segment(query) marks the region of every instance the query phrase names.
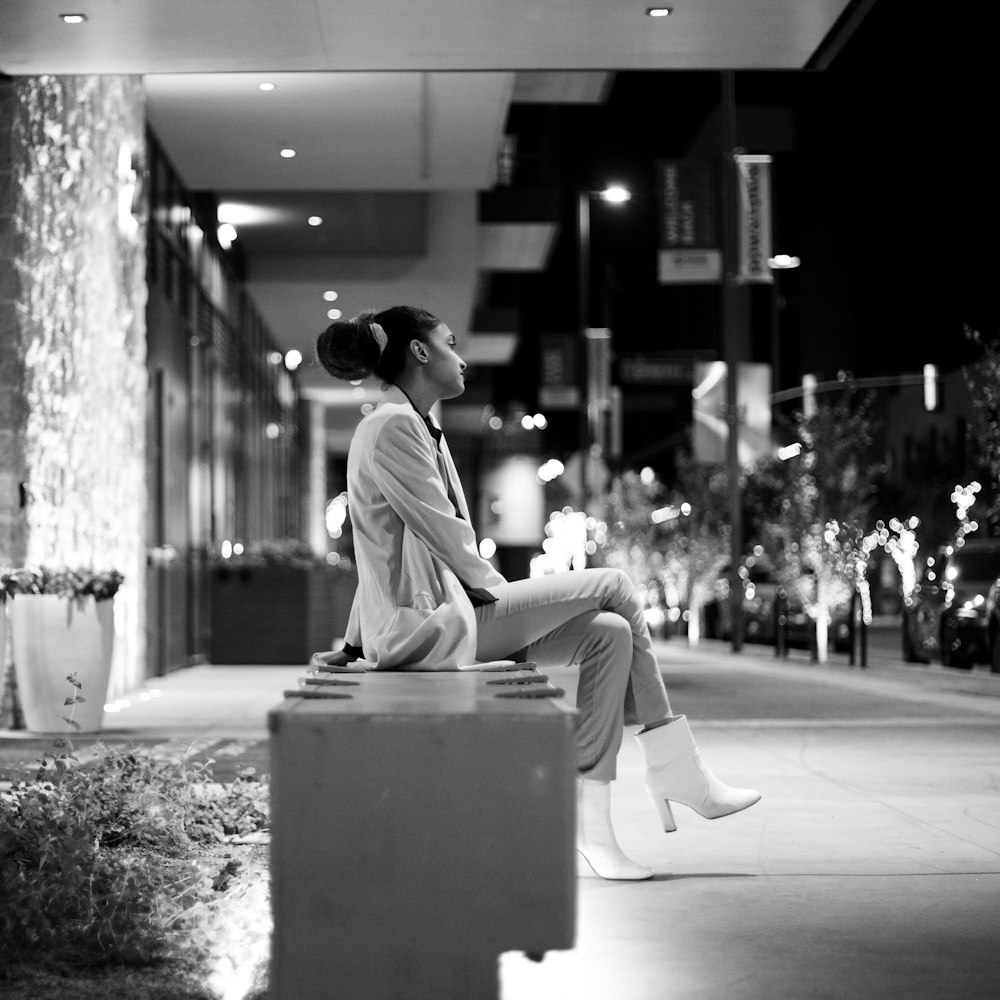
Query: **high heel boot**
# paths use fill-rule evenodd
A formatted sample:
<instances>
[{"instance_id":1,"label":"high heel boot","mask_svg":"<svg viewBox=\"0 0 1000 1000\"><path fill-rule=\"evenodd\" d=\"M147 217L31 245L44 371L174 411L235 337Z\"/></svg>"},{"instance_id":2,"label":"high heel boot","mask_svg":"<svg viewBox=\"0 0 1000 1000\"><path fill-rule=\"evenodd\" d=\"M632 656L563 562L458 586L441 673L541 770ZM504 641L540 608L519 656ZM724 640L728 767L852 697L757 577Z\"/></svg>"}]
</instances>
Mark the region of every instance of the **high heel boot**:
<instances>
[{"instance_id":1,"label":"high heel boot","mask_svg":"<svg viewBox=\"0 0 1000 1000\"><path fill-rule=\"evenodd\" d=\"M637 732L635 736L646 762L646 788L658 813L665 832L673 832L677 829L671 809L671 801L686 805L707 819L719 818L745 809L757 802L762 796L756 790L731 787L718 779L702 761L685 716L675 716L667 723Z\"/></svg>"},{"instance_id":2,"label":"high heel boot","mask_svg":"<svg viewBox=\"0 0 1000 1000\"><path fill-rule=\"evenodd\" d=\"M642 880L652 878L654 871L634 862L625 855L616 839L610 816L610 782L577 779L577 850L597 875L608 880Z\"/></svg>"}]
</instances>

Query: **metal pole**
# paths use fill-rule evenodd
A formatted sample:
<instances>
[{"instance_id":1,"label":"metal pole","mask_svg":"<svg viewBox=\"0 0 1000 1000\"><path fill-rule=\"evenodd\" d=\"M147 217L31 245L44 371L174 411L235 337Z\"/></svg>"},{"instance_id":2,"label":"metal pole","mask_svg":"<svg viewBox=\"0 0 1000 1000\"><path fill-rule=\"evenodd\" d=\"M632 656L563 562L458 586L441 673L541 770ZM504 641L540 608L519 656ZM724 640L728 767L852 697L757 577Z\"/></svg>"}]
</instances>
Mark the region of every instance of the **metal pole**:
<instances>
[{"instance_id":1,"label":"metal pole","mask_svg":"<svg viewBox=\"0 0 1000 1000\"><path fill-rule=\"evenodd\" d=\"M722 171L722 228L723 274L721 312L724 361L727 367L726 398L728 495L730 522L730 605L732 625L731 645L734 652L741 652L744 638L743 589L738 572L743 553L742 500L739 483L740 467L738 445L739 418L737 388L740 361L743 356L748 316L747 291L740 279L737 217L738 209L738 192L735 163L736 147L736 125L734 73L726 70L722 75L723 144Z\"/></svg>"},{"instance_id":2,"label":"metal pole","mask_svg":"<svg viewBox=\"0 0 1000 1000\"><path fill-rule=\"evenodd\" d=\"M577 379L580 392L579 402L578 445L580 460L580 506L585 509L588 495L588 486L590 433L588 409L586 372L587 356L586 330L589 322L590 286L590 193L582 190L578 192L577 217L578 257L578 288L577 321L578 340L577 353Z\"/></svg>"}]
</instances>

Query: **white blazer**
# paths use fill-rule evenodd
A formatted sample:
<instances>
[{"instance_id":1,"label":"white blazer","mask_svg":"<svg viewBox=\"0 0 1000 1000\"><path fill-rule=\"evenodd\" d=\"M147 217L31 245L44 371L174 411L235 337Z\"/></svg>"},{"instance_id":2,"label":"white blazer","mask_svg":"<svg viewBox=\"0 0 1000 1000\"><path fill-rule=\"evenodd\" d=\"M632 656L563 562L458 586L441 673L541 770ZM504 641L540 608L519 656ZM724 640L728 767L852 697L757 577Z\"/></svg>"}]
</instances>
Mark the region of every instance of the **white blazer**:
<instances>
[{"instance_id":1,"label":"white blazer","mask_svg":"<svg viewBox=\"0 0 1000 1000\"><path fill-rule=\"evenodd\" d=\"M465 589L487 589L507 581L479 554L466 500L446 442L436 443L423 419L402 391L393 385L376 408L359 423L350 447L347 462L348 506L353 533L358 583L346 641L364 648L364 659L376 669L451 670L475 663L477 641L475 612Z\"/></svg>"}]
</instances>

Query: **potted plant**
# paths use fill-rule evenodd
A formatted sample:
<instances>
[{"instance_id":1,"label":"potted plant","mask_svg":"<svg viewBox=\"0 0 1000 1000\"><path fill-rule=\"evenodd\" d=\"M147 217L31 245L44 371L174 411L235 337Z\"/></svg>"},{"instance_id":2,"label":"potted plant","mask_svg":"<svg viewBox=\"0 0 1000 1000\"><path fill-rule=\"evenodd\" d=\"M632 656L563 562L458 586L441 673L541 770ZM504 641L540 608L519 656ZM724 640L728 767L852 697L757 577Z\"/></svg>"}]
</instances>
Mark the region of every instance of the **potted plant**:
<instances>
[{"instance_id":1,"label":"potted plant","mask_svg":"<svg viewBox=\"0 0 1000 1000\"><path fill-rule=\"evenodd\" d=\"M240 554L218 555L213 561L211 587L211 635L208 660L215 664L305 664L314 650L330 648L335 638L344 634L357 579L348 558L333 566L301 540L281 539L250 544Z\"/></svg>"},{"instance_id":2,"label":"potted plant","mask_svg":"<svg viewBox=\"0 0 1000 1000\"><path fill-rule=\"evenodd\" d=\"M74 703L72 729L82 732L95 732L101 728L111 668L114 635L112 599L124 580L117 570L97 571L87 568L24 567L0 573L0 589L4 595L11 636L15 681L26 728L33 732L53 732L65 730L64 706L67 674L76 673L86 692L86 700Z\"/></svg>"}]
</instances>

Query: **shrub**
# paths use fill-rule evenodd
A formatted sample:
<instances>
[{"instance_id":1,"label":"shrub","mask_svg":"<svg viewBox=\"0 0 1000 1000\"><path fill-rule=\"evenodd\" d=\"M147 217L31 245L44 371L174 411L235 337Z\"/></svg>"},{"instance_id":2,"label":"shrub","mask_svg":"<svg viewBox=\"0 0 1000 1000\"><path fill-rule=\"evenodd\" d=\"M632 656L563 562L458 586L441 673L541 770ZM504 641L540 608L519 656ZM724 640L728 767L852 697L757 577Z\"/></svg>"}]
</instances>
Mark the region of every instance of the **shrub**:
<instances>
[{"instance_id":1,"label":"shrub","mask_svg":"<svg viewBox=\"0 0 1000 1000\"><path fill-rule=\"evenodd\" d=\"M69 740L60 740L56 753L47 753L33 781L19 781L0 796L0 969L22 961L38 961L42 953L52 961L86 965L113 962L140 964L177 955L190 959L211 948L209 929L214 895L228 888L236 872L231 865L214 876L211 866L189 860L196 847L225 841L228 836L264 829L267 824L267 785L248 771L227 786L211 781L210 765L186 760L162 762L141 749L99 747L93 761L77 764Z\"/></svg>"}]
</instances>

